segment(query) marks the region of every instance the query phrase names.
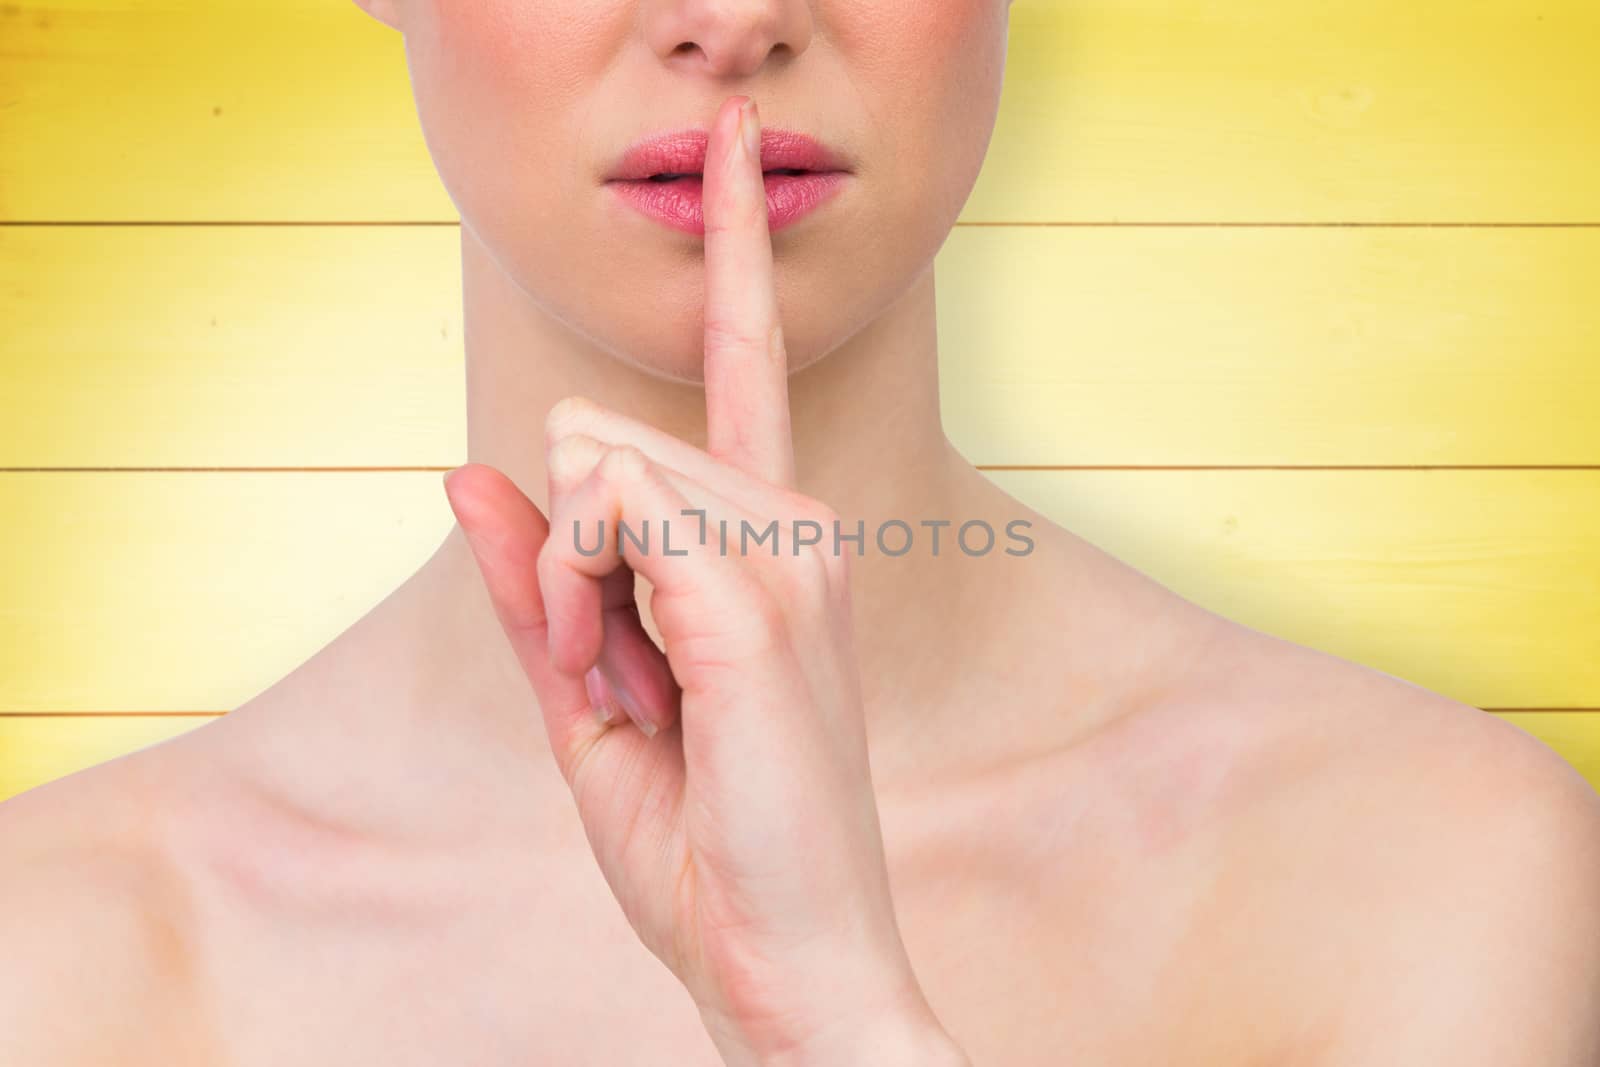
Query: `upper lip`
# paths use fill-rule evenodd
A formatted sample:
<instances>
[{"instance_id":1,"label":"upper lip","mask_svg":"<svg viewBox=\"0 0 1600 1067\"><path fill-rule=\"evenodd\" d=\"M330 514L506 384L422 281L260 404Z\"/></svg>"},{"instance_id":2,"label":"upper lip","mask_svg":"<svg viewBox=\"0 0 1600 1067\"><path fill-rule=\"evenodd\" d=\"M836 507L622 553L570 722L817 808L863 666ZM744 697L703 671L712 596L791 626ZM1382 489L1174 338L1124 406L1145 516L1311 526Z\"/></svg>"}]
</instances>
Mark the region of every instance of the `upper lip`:
<instances>
[{"instance_id":1,"label":"upper lip","mask_svg":"<svg viewBox=\"0 0 1600 1067\"><path fill-rule=\"evenodd\" d=\"M606 180L641 180L662 174L703 174L710 134L704 130L690 128L648 136L633 143L614 163ZM800 169L810 171L845 171L849 169L844 157L816 139L802 132L778 127L763 127L761 134L761 166L764 171L780 169Z\"/></svg>"}]
</instances>

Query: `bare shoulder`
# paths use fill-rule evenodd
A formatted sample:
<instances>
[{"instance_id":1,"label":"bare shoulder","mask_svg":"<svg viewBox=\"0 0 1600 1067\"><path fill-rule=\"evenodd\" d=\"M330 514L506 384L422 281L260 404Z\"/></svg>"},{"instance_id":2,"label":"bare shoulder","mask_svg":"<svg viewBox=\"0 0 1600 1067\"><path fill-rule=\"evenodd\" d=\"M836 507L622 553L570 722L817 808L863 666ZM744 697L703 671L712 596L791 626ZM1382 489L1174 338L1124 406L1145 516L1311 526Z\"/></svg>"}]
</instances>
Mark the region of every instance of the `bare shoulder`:
<instances>
[{"instance_id":1,"label":"bare shoulder","mask_svg":"<svg viewBox=\"0 0 1600 1067\"><path fill-rule=\"evenodd\" d=\"M1377 670L1247 630L1224 656L1236 730L1251 738L1218 818L1226 818L1222 866L1210 903L1242 947L1254 938L1290 951L1269 953L1287 1027L1278 1052L1301 1062L1344 1065L1410 1062L1499 1065L1585 1065L1600 1061L1600 793L1545 743L1504 720Z\"/></svg>"},{"instance_id":2,"label":"bare shoulder","mask_svg":"<svg viewBox=\"0 0 1600 1067\"><path fill-rule=\"evenodd\" d=\"M183 928L182 893L150 827L160 799L151 773L161 760L140 753L79 772L0 803L0 1003L0 1063L39 1065L198 1063L187 994L191 986Z\"/></svg>"}]
</instances>

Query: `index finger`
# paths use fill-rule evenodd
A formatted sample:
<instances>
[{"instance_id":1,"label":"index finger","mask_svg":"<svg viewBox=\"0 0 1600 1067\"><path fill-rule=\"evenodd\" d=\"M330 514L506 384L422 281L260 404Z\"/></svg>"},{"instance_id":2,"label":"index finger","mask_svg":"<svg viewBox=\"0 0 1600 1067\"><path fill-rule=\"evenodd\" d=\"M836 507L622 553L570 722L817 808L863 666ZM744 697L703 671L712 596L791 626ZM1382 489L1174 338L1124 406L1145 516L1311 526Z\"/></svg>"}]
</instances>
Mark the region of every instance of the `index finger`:
<instances>
[{"instance_id":1,"label":"index finger","mask_svg":"<svg viewBox=\"0 0 1600 1067\"><path fill-rule=\"evenodd\" d=\"M703 182L706 269L704 374L707 408L708 452L773 484L794 486L794 461L787 387L787 360L777 306L767 200L760 155L760 125L753 98L735 96L722 104L709 142Z\"/></svg>"}]
</instances>

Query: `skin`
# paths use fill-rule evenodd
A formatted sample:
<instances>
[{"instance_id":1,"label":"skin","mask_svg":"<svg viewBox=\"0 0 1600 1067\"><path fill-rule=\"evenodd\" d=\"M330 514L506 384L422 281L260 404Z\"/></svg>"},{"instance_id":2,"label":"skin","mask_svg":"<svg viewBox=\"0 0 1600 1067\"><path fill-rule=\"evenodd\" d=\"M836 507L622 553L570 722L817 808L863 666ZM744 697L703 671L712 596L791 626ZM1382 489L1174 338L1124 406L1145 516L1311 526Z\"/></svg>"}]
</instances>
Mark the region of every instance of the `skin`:
<instances>
[{"instance_id":1,"label":"skin","mask_svg":"<svg viewBox=\"0 0 1600 1067\"><path fill-rule=\"evenodd\" d=\"M706 319L704 362L708 444L704 451L592 403L566 399L547 417L548 518L500 473L479 464L449 473L445 483L508 639L532 683L551 747L605 878L639 937L688 989L728 1064L965 1063L926 1005L897 929L870 776L850 615L849 556L803 544L784 526L802 517L827 530L837 518L823 504L795 492L787 397L787 362L777 316L757 113L749 98L734 97L714 122L704 171ZM679 549L598 536L590 550L566 530L648 529L678 518ZM700 525L771 530L772 551L721 552L715 535L696 543ZM637 611L638 579L647 580L659 647Z\"/></svg>"},{"instance_id":2,"label":"skin","mask_svg":"<svg viewBox=\"0 0 1600 1067\"><path fill-rule=\"evenodd\" d=\"M457 525L413 576L316 655L220 721L0 804L0 1062L34 1064L686 1064L817 1062L919 1063L1592 1065L1600 1051L1600 800L1554 752L1499 719L1377 671L1249 629L1195 605L1003 494L952 449L938 425L932 258L977 176L998 101L1006 7L997 0L850 3L555 0L454 4L372 0L367 10L404 33L424 132L462 219L471 462L450 484ZM793 640L739 645L750 631L723 625L700 645L678 639L737 614L736 586L688 588L667 569L690 561L638 561L640 631L667 649L668 674L628 673L659 729L590 717L583 669L660 670L636 632L598 622L597 590L624 606L603 566L545 550L541 522L633 498L651 469L765 515L781 503L846 517L1031 519L1036 549L1025 557L871 553L819 572L761 570ZM756 98L763 121L810 130L851 155L851 185L837 201L763 245L731 231L728 255L620 209L600 183L614 154L644 131L715 121L739 92ZM664 838L751 881L728 944L774 962L749 992L708 960L689 915L648 892L652 868L610 849L629 824L674 826L648 803L663 781L705 801L711 835ZM782 374L709 337L719 314L782 324ZM718 762L684 744L695 735L749 757ZM600 774L578 788L579 751ZM706 664L736 662L709 683Z\"/></svg>"}]
</instances>

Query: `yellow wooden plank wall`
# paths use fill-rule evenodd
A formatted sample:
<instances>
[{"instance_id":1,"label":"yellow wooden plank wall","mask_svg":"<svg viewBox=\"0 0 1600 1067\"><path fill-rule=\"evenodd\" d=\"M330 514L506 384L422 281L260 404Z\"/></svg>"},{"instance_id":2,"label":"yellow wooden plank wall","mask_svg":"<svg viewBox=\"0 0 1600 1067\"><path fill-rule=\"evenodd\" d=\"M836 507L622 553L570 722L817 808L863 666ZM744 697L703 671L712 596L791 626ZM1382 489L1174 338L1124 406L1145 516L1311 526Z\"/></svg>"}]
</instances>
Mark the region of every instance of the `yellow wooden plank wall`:
<instances>
[{"instance_id":1,"label":"yellow wooden plank wall","mask_svg":"<svg viewBox=\"0 0 1600 1067\"><path fill-rule=\"evenodd\" d=\"M1590 0L1312 3L1301 0L1015 0L1005 98L985 172L938 262L945 417L954 440L1007 489L1193 599L1249 624L1371 665L1506 717L1551 745L1600 787L1600 301L1600 66L1600 7ZM345 0L15 0L0 6L0 515L0 798L183 731L250 698L333 637L413 570L451 521L435 474L465 458L457 218L420 140L400 41Z\"/></svg>"}]
</instances>

